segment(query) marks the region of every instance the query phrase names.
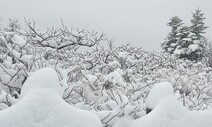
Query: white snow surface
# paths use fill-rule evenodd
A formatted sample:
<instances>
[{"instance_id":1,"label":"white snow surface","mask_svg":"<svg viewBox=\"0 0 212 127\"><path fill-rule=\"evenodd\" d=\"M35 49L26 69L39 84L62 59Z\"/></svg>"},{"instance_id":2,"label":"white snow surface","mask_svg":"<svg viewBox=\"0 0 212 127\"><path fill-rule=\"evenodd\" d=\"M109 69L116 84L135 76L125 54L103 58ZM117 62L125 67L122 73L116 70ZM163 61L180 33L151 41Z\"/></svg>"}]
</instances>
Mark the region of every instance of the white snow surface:
<instances>
[{"instance_id":1,"label":"white snow surface","mask_svg":"<svg viewBox=\"0 0 212 127\"><path fill-rule=\"evenodd\" d=\"M160 83L155 85L148 96L154 97L151 95L155 94L154 96L155 98L161 97L160 101L150 113L136 120L127 120L126 117L117 122L114 126L115 127L166 127L211 127L212 125L212 119L211 121L212 115L212 111L211 109L202 111L191 111L186 108L181 104L183 103L178 102L176 98L170 93L173 90L170 87L171 84L167 83ZM160 92L168 93L166 94L169 96L160 96ZM150 97L148 101L151 101Z\"/></svg>"},{"instance_id":2,"label":"white snow surface","mask_svg":"<svg viewBox=\"0 0 212 127\"><path fill-rule=\"evenodd\" d=\"M115 86L118 86L127 87L127 85L123 80L122 76L121 75L118 71L113 71L115 72L111 72L107 77L106 75L105 81L107 81L111 83Z\"/></svg>"},{"instance_id":3,"label":"white snow surface","mask_svg":"<svg viewBox=\"0 0 212 127\"><path fill-rule=\"evenodd\" d=\"M174 51L174 54L179 55L183 53L183 50L181 49L177 49L177 47Z\"/></svg>"},{"instance_id":4,"label":"white snow surface","mask_svg":"<svg viewBox=\"0 0 212 127\"><path fill-rule=\"evenodd\" d=\"M196 111L191 111L185 108L182 104L177 101L175 97L171 96L167 97L165 97L157 106L154 110L145 116L136 120L128 122L130 126L127 127L140 127L142 124L142 127L211 127L212 125L212 119L211 121L212 115L212 110Z\"/></svg>"},{"instance_id":5,"label":"white snow surface","mask_svg":"<svg viewBox=\"0 0 212 127\"><path fill-rule=\"evenodd\" d=\"M199 49L200 48L198 44L192 44L187 47L190 49L192 50L190 51L195 51Z\"/></svg>"},{"instance_id":6,"label":"white snow surface","mask_svg":"<svg viewBox=\"0 0 212 127\"><path fill-rule=\"evenodd\" d=\"M54 69L48 68L44 68L37 71L28 78L24 84L23 88L21 92L21 100L17 103L10 107L4 110L0 111L0 126L3 127L102 127L100 120L95 114L88 111L81 110L70 105L64 101L61 97L62 93L57 75Z\"/></svg>"},{"instance_id":7,"label":"white snow surface","mask_svg":"<svg viewBox=\"0 0 212 127\"><path fill-rule=\"evenodd\" d=\"M43 68L45 69L41 69L31 75L25 82L22 88L21 94L21 98L23 98L25 96L31 94L29 93L33 93L33 91L37 91L37 89L43 90L41 89L48 90L52 90L57 91L57 94L61 96L62 96L63 92L62 93L62 88L59 84L59 82L57 74L55 70L50 68Z\"/></svg>"},{"instance_id":8,"label":"white snow surface","mask_svg":"<svg viewBox=\"0 0 212 127\"><path fill-rule=\"evenodd\" d=\"M146 100L146 107L152 109L156 107L159 102L161 102L161 100L165 97L172 96L174 92L174 90L172 84L171 84L168 82L160 82L162 83L155 84L149 93Z\"/></svg>"},{"instance_id":9,"label":"white snow surface","mask_svg":"<svg viewBox=\"0 0 212 127\"><path fill-rule=\"evenodd\" d=\"M21 37L18 35L16 34L10 39L15 43L21 48L25 46L26 45L26 41Z\"/></svg>"},{"instance_id":10,"label":"white snow surface","mask_svg":"<svg viewBox=\"0 0 212 127\"><path fill-rule=\"evenodd\" d=\"M194 127L192 126L183 126L186 124L182 122L181 123L182 116L186 116L185 115L188 111L188 110L178 103L174 96L169 96L167 97L166 97L158 104L156 108L152 109L154 110L150 112L150 113L143 117L131 122L131 125L134 127L140 127L141 124L143 126L141 127Z\"/></svg>"}]
</instances>

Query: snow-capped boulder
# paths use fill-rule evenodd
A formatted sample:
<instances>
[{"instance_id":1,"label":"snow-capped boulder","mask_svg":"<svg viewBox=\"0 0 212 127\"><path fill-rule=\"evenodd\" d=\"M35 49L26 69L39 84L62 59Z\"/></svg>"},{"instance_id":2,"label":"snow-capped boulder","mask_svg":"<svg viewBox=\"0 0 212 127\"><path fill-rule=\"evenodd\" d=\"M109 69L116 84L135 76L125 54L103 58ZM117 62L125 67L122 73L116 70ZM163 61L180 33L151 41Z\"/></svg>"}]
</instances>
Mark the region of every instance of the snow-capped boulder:
<instances>
[{"instance_id":1,"label":"snow-capped boulder","mask_svg":"<svg viewBox=\"0 0 212 127\"><path fill-rule=\"evenodd\" d=\"M81 110L72 106L71 106L62 99L62 93L57 75L54 69L48 68L44 68L39 70L30 76L26 81L21 92L21 100L17 103L10 107L4 110L0 111L0 126L3 127L102 127L100 120L96 115L88 111Z\"/></svg>"}]
</instances>

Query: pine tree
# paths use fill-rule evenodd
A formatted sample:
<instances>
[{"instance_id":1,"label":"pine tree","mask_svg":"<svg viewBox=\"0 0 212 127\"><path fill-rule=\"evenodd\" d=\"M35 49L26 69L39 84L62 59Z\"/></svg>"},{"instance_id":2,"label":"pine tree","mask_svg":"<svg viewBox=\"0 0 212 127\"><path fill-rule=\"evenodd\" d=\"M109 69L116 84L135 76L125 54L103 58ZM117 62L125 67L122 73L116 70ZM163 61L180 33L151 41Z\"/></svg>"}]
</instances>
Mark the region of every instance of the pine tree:
<instances>
[{"instance_id":1,"label":"pine tree","mask_svg":"<svg viewBox=\"0 0 212 127\"><path fill-rule=\"evenodd\" d=\"M204 20L207 18L204 17L204 13L202 13L202 9L201 11L198 7L198 9L196 9L194 13L192 13L193 20L192 18L191 20L191 24L192 24L190 28L191 29L191 33L192 32L197 36L197 40L200 40L203 36L201 35L205 33L205 29L209 28L207 27L209 26L205 26Z\"/></svg>"},{"instance_id":2,"label":"pine tree","mask_svg":"<svg viewBox=\"0 0 212 127\"><path fill-rule=\"evenodd\" d=\"M180 57L178 58L185 58L193 61L197 61L197 60L201 59L202 55L202 47L200 45L200 41L198 41L196 35L191 31L189 27L185 26L184 26L180 28L178 34L177 33L178 39L177 44L178 44L174 52L172 52L176 55Z\"/></svg>"},{"instance_id":3,"label":"pine tree","mask_svg":"<svg viewBox=\"0 0 212 127\"><path fill-rule=\"evenodd\" d=\"M202 59L204 50L205 49L204 45L205 45L203 41L204 37L202 34L204 34L206 29L209 27L205 26L204 20L207 19L204 17L204 13L198 8L199 9L196 9L194 13L192 13L191 25L190 27L184 26L183 25L182 21L179 17L175 16L171 18L169 23L167 25L171 27L172 29L170 33L168 35L165 41L163 42L162 47L165 52L179 56L179 58L185 58L191 60L197 61L201 59Z\"/></svg>"},{"instance_id":4,"label":"pine tree","mask_svg":"<svg viewBox=\"0 0 212 127\"><path fill-rule=\"evenodd\" d=\"M162 48L165 52L169 52L167 53L173 54L173 52L176 48L177 47L178 33L179 28L185 23L182 23L182 20L177 16L175 16L171 18L169 23L167 23L167 26L170 26L172 28L171 31L168 35L164 42L162 44Z\"/></svg>"}]
</instances>

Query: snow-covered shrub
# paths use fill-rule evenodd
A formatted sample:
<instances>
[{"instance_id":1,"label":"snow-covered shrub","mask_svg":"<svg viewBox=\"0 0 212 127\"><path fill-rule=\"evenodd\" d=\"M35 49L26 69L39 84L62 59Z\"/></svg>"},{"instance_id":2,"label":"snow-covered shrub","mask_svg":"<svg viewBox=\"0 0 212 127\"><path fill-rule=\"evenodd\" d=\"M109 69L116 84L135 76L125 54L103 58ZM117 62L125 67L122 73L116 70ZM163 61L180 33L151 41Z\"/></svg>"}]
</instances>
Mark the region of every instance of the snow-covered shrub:
<instances>
[{"instance_id":1,"label":"snow-covered shrub","mask_svg":"<svg viewBox=\"0 0 212 127\"><path fill-rule=\"evenodd\" d=\"M0 74L1 80L1 86L5 88L6 87L8 88L4 89L8 92L12 93L13 91L17 91L19 94L23 83L26 79L27 78L27 74L26 70L27 70L31 67L29 66L30 62L31 56L27 51L27 44L25 40L14 32L2 32L0 36L2 46L3 44L5 49L5 51L2 51L1 54L2 63L0 65L1 66L0 68L1 76Z\"/></svg>"},{"instance_id":2,"label":"snow-covered shrub","mask_svg":"<svg viewBox=\"0 0 212 127\"><path fill-rule=\"evenodd\" d=\"M37 70L46 67L51 67L55 69L59 78L59 82L63 89L63 98L66 102L75 107L93 112L97 114L101 120L104 126L114 126L116 122L122 119L132 120L140 118L146 114L147 95L154 84L162 82L170 82L173 86L174 90L174 94L178 97L178 101L191 110L203 110L211 107L212 89L211 85L212 81L212 69L203 62L194 62L176 57L165 53L144 51L142 48L133 47L130 45L125 45L116 47L109 41L108 45L104 48L101 43L92 47L93 42L92 38L97 38L96 42L100 42L103 38L91 33L91 39L87 36L83 39L85 31L75 33L71 35L65 27L61 29L50 29L45 32L41 32L35 29L33 22L28 22L29 30L25 33L19 30L10 32L3 30L0 33L0 86L1 90L0 95L0 108L3 109L8 107L19 101L15 96L18 98L24 82L32 74ZM92 48L85 50L80 49L79 46L87 46ZM78 37L83 40L77 40ZM61 32L65 32L63 35Z\"/></svg>"}]
</instances>

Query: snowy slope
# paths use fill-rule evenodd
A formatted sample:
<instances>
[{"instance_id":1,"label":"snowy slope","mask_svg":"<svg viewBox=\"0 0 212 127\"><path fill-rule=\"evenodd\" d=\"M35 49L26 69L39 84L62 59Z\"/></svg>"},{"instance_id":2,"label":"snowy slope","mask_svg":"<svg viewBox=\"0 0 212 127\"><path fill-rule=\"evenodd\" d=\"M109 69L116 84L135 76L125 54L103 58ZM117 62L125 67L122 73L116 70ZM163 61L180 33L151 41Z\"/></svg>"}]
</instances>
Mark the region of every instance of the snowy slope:
<instances>
[{"instance_id":1,"label":"snowy slope","mask_svg":"<svg viewBox=\"0 0 212 127\"><path fill-rule=\"evenodd\" d=\"M62 94L61 87L60 89L58 78L56 73L53 69L49 68L45 68L36 72L31 76L27 79L21 92L21 100L16 104L4 110L0 111L0 126L3 127L102 127L101 123L98 117L94 114L90 112L78 109L71 106L64 101L61 96Z\"/></svg>"}]
</instances>

